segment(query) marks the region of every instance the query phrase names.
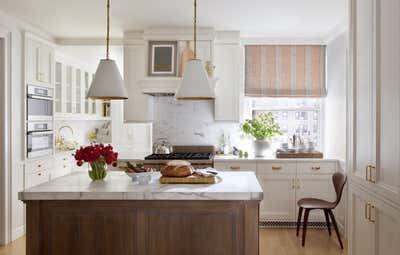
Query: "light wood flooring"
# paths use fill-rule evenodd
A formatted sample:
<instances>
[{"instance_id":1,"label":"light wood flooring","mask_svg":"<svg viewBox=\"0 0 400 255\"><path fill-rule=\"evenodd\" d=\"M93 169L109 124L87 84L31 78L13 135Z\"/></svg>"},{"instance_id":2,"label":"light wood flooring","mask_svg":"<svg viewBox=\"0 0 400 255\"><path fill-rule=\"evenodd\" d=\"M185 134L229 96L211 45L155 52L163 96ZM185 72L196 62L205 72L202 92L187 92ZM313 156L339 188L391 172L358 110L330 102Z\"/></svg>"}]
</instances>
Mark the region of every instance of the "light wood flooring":
<instances>
[{"instance_id":1,"label":"light wood flooring","mask_svg":"<svg viewBox=\"0 0 400 255\"><path fill-rule=\"evenodd\" d=\"M311 229L307 230L307 235L305 247L301 247L301 238L295 236L295 229L260 229L260 255L336 255L347 254L346 250L341 250L333 232L330 238L326 230L321 230ZM25 238L23 237L8 245L0 247L0 255L25 255ZM347 240L343 240L344 245Z\"/></svg>"}]
</instances>

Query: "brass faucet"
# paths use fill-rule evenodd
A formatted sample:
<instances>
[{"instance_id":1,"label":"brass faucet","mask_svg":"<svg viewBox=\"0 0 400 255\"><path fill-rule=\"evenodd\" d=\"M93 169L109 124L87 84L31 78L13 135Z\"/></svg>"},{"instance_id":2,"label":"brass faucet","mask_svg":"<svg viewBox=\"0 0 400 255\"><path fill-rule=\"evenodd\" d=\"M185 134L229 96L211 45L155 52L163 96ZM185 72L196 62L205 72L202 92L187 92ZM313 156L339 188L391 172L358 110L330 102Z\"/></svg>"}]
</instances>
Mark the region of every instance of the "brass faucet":
<instances>
[{"instance_id":1,"label":"brass faucet","mask_svg":"<svg viewBox=\"0 0 400 255\"><path fill-rule=\"evenodd\" d=\"M64 145L65 144L65 140L63 136L59 134L61 133L60 132L65 128L69 129L70 130L72 135L74 135L74 131L72 127L68 125L64 125L60 127L57 132L56 143L56 147L58 147L58 148Z\"/></svg>"}]
</instances>

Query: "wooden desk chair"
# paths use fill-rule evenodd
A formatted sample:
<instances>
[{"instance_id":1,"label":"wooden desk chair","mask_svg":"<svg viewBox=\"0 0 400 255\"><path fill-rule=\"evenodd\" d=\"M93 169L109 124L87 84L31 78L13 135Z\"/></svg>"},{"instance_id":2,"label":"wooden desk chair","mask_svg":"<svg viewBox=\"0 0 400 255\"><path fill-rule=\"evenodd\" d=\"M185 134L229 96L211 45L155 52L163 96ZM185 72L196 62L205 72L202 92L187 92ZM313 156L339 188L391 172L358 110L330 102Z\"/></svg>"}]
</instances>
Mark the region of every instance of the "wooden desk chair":
<instances>
[{"instance_id":1,"label":"wooden desk chair","mask_svg":"<svg viewBox=\"0 0 400 255\"><path fill-rule=\"evenodd\" d=\"M343 245L340 236L335 218L332 210L339 204L342 194L343 189L348 178L342 173L338 172L332 175L332 180L336 194L336 199L333 203L325 200L313 198L306 198L300 199L297 203L299 207L297 226L297 230L296 234L298 237L301 220L303 209L305 210L303 225L302 246L306 245L305 244L306 233L307 227L309 214L310 210L319 209L324 211L326 221L329 235L331 235L330 221L329 216L335 229L341 248L343 249Z\"/></svg>"}]
</instances>

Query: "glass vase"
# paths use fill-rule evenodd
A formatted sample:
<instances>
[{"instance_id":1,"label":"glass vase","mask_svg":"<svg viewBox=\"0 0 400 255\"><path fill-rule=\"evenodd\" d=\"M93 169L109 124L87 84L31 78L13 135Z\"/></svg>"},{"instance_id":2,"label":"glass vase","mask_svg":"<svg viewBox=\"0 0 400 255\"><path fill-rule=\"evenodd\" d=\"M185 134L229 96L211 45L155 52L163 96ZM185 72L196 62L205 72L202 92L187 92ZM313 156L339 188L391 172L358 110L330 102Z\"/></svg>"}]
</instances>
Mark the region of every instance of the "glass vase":
<instances>
[{"instance_id":1,"label":"glass vase","mask_svg":"<svg viewBox=\"0 0 400 255\"><path fill-rule=\"evenodd\" d=\"M98 161L91 162L90 165L91 169L89 169L88 173L90 178L94 181L98 180L102 180L106 177L107 173L107 164L102 160L96 160Z\"/></svg>"}]
</instances>

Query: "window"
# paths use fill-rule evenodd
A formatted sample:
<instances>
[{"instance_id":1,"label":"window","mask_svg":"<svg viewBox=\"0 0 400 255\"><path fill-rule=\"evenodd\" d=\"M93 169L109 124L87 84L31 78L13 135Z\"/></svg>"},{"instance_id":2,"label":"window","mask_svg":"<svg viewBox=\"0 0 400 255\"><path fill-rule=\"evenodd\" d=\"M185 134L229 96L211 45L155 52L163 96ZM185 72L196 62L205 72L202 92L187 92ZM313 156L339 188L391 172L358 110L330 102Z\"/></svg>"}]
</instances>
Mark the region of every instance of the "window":
<instances>
[{"instance_id":1,"label":"window","mask_svg":"<svg viewBox=\"0 0 400 255\"><path fill-rule=\"evenodd\" d=\"M284 136L275 136L274 142L279 144L283 142L289 142L289 140L293 134L300 135L305 140L313 142L316 149L321 148L322 146L321 134L322 118L322 99L316 98L251 98L251 109L252 117L255 118L261 113L266 112L271 112L274 114L275 120L280 126Z\"/></svg>"}]
</instances>

